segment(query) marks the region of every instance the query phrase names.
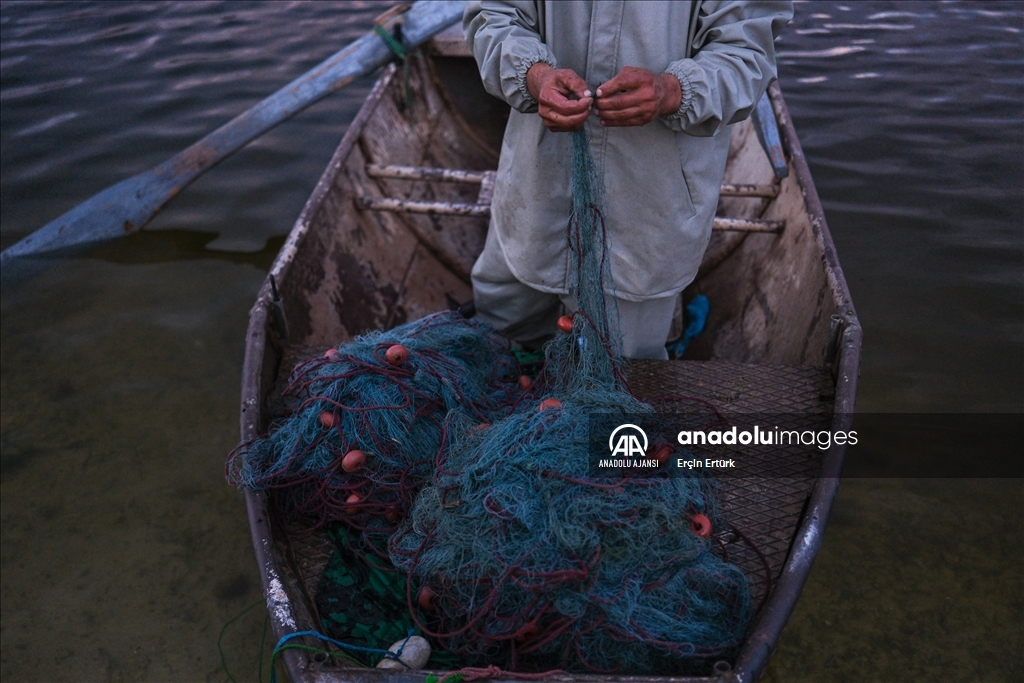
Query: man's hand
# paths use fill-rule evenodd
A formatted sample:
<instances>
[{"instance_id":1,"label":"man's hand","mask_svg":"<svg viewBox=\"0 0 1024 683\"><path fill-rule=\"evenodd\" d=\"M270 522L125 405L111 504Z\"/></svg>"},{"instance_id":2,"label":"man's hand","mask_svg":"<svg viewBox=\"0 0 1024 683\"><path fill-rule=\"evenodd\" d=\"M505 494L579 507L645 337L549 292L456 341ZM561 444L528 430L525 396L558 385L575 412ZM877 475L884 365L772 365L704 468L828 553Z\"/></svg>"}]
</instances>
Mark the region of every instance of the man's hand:
<instances>
[{"instance_id":1,"label":"man's hand","mask_svg":"<svg viewBox=\"0 0 1024 683\"><path fill-rule=\"evenodd\" d=\"M568 132L577 130L582 127L590 113L592 101L591 93L583 79L570 69L556 69L544 62L537 62L527 72L526 83L528 91L538 103L538 112L547 128L553 132Z\"/></svg>"},{"instance_id":2,"label":"man's hand","mask_svg":"<svg viewBox=\"0 0 1024 683\"><path fill-rule=\"evenodd\" d=\"M622 69L612 78L597 89L596 110L603 126L641 126L647 124L656 117L670 115L679 109L682 95L680 84L676 77L667 73L655 74L645 69L627 66Z\"/></svg>"}]
</instances>

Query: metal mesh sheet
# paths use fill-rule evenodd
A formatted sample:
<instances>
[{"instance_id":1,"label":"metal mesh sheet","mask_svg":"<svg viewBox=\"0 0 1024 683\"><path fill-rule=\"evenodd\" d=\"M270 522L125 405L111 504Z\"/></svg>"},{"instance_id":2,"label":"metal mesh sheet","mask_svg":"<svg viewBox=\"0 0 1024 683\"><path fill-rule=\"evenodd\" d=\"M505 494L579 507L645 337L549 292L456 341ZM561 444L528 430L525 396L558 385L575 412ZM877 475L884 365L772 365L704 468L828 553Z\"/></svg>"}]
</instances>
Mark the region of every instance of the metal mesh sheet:
<instances>
[{"instance_id":1,"label":"metal mesh sheet","mask_svg":"<svg viewBox=\"0 0 1024 683\"><path fill-rule=\"evenodd\" d=\"M831 403L834 390L829 373L823 368L732 363L723 361L680 361L630 360L627 367L627 375L631 391L639 397L648 400L669 395L693 397L708 401L724 412L774 414L827 414L831 412Z\"/></svg>"},{"instance_id":2,"label":"metal mesh sheet","mask_svg":"<svg viewBox=\"0 0 1024 683\"><path fill-rule=\"evenodd\" d=\"M821 467L823 452L819 451L816 458L805 446L775 446L770 459L760 460L742 477L720 477L722 514L730 526L715 533L724 557L739 566L750 580L753 604L758 607L767 596L770 587L780 575L799 521ZM827 429L831 416L833 386L829 372L819 368L729 363L721 361L676 361L632 360L627 370L630 388L635 395L649 401L669 396L693 398L708 402L723 413L787 415L796 417L804 427L814 424ZM660 404L660 410L671 410L670 404Z\"/></svg>"}]
</instances>

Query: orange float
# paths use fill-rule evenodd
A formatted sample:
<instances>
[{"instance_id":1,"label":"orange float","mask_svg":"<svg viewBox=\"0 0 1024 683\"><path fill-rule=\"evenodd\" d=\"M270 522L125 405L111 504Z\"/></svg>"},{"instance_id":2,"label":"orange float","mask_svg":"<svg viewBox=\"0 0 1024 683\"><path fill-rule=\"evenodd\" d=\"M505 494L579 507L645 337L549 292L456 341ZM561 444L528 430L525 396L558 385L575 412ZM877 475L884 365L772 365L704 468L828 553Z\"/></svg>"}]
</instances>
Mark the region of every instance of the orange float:
<instances>
[{"instance_id":1,"label":"orange float","mask_svg":"<svg viewBox=\"0 0 1024 683\"><path fill-rule=\"evenodd\" d=\"M519 630L515 635L515 640L518 642L525 642L534 639L541 634L541 630L538 624L534 623L529 623Z\"/></svg>"},{"instance_id":2,"label":"orange float","mask_svg":"<svg viewBox=\"0 0 1024 683\"><path fill-rule=\"evenodd\" d=\"M538 411L542 411L550 409L562 409L562 404L560 400L553 398L548 398L541 401L538 407Z\"/></svg>"},{"instance_id":3,"label":"orange float","mask_svg":"<svg viewBox=\"0 0 1024 683\"><path fill-rule=\"evenodd\" d=\"M428 587L422 587L419 592L417 599L419 606L426 611L432 611L436 608L435 601L435 594L433 590Z\"/></svg>"},{"instance_id":4,"label":"orange float","mask_svg":"<svg viewBox=\"0 0 1024 683\"><path fill-rule=\"evenodd\" d=\"M346 500L347 505L345 508L345 513L349 515L355 515L359 513L359 508L357 504L362 502L362 497L357 494L353 493Z\"/></svg>"},{"instance_id":5,"label":"orange float","mask_svg":"<svg viewBox=\"0 0 1024 683\"><path fill-rule=\"evenodd\" d=\"M702 514L698 513L691 516L691 530L698 536L702 538L707 538L711 536L712 532L712 524L709 518Z\"/></svg>"},{"instance_id":6,"label":"orange float","mask_svg":"<svg viewBox=\"0 0 1024 683\"><path fill-rule=\"evenodd\" d=\"M395 344L388 348L385 354L385 359L390 363L397 366L403 364L408 359L409 353L407 348L401 344Z\"/></svg>"},{"instance_id":7,"label":"orange float","mask_svg":"<svg viewBox=\"0 0 1024 683\"><path fill-rule=\"evenodd\" d=\"M342 460L342 466L343 470L350 473L360 468L366 461L366 457L364 452L355 448L347 453Z\"/></svg>"}]
</instances>

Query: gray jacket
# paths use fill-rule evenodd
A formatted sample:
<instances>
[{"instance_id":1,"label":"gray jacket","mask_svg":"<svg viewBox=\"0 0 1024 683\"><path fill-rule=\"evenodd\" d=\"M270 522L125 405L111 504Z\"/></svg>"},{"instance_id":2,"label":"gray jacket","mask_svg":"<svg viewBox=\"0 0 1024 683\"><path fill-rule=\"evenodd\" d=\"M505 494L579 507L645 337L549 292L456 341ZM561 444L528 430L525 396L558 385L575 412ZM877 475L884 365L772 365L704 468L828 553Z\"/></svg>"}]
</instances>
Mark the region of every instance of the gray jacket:
<instances>
[{"instance_id":1,"label":"gray jacket","mask_svg":"<svg viewBox=\"0 0 1024 683\"><path fill-rule=\"evenodd\" d=\"M564 294L568 284L566 226L571 207L569 134L549 132L536 112L537 104L526 89L525 73L538 60L577 72L594 91L625 66L643 67L655 73L669 72L679 79L683 97L678 111L641 127L604 128L593 115L588 121L592 153L603 174L605 214L609 237L615 296L638 301L676 294L693 280L710 236L729 145L730 125L747 117L776 74L774 39L792 16L791 2L643 2L563 0L543 2L467 2L463 23L467 42L477 61L486 90L512 106L500 156L491 223L512 272L519 280L540 290Z\"/></svg>"}]
</instances>

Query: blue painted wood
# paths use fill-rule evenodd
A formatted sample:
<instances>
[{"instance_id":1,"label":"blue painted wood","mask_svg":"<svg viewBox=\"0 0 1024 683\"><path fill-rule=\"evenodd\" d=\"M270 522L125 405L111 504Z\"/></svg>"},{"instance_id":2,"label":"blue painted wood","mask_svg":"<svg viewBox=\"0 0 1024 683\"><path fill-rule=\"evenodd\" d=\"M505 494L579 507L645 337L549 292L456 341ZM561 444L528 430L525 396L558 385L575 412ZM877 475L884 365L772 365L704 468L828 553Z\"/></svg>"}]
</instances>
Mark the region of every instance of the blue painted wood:
<instances>
[{"instance_id":1,"label":"blue painted wood","mask_svg":"<svg viewBox=\"0 0 1024 683\"><path fill-rule=\"evenodd\" d=\"M373 71L393 59L393 54L379 35L370 32L311 70L173 157L149 170L113 185L9 247L0 254L0 263L13 258L126 235L141 229L172 199L199 176L255 138L356 79ZM412 49L461 19L465 1L435 1L419 0L402 17L402 36L406 49Z\"/></svg>"},{"instance_id":2,"label":"blue painted wood","mask_svg":"<svg viewBox=\"0 0 1024 683\"><path fill-rule=\"evenodd\" d=\"M777 121L771 103L769 95L767 91L759 101L754 112L754 120L758 138L767 155L776 177L780 179L788 177L788 167L779 133Z\"/></svg>"}]
</instances>

